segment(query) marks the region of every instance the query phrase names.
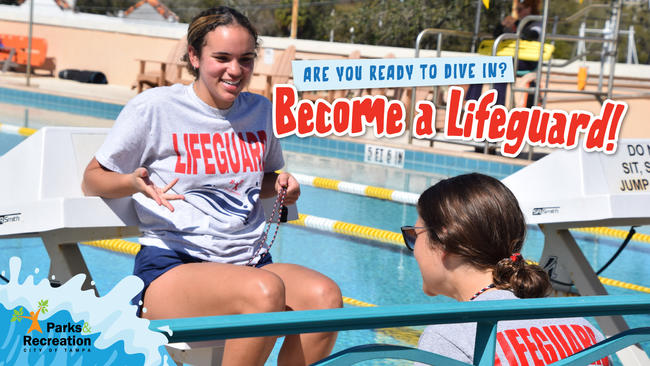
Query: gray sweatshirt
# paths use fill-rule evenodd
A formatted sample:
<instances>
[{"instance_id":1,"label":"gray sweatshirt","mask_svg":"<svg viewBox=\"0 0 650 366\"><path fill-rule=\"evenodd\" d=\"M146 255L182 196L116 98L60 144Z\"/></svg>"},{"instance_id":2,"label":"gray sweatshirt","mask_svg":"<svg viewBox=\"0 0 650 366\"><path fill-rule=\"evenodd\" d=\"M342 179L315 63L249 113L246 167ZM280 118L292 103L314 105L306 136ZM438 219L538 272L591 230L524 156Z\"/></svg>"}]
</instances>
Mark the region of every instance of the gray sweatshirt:
<instances>
[{"instance_id":1,"label":"gray sweatshirt","mask_svg":"<svg viewBox=\"0 0 650 366\"><path fill-rule=\"evenodd\" d=\"M541 319L506 321L499 322L497 328L497 339L495 365L545 365L567 357L604 339L601 333L584 318L560 318L556 319ZM476 323L457 323L449 324L433 325L426 327L419 340L418 348L432 352L471 364L473 360L475 336L476 332ZM491 290L480 295L473 301L518 299L512 292L503 290ZM610 360L606 358L593 364L597 365L610 365Z\"/></svg>"}]
</instances>

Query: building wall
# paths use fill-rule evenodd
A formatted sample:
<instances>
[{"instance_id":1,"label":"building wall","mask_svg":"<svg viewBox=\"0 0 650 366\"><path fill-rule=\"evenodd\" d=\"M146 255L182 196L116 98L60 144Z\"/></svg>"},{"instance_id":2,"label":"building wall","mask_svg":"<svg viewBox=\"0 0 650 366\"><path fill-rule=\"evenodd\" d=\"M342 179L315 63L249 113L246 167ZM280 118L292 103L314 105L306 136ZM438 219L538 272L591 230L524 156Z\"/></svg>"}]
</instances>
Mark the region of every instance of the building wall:
<instances>
[{"instance_id":1,"label":"building wall","mask_svg":"<svg viewBox=\"0 0 650 366\"><path fill-rule=\"evenodd\" d=\"M178 42L185 35L187 24L145 21L67 12L54 16L36 12L33 33L34 37L42 37L48 41L48 55L56 58L57 72L64 69L96 70L105 73L110 84L132 86L139 71L139 59L166 61ZM413 57L414 49L337 43L269 37L262 37L261 46L281 50L293 43L297 50L297 58L307 59L330 58L345 58L354 50L360 50L362 57L383 57L390 53L397 57ZM621 137L639 137L650 138L650 126L647 117L650 113L650 96L641 98L620 99L629 103L629 108L621 132ZM0 34L5 33L23 35L28 35L27 15L18 12L14 14L4 10L9 7L0 5ZM593 99L574 103L567 98L567 102L557 102L549 103L548 108L569 110L582 109L598 114L601 106ZM628 65L616 64L616 76L637 77L650 75L650 65ZM589 62L590 78L601 68L599 63ZM579 65L573 63L560 71L575 74ZM650 92L650 80L640 81L646 93ZM421 51L420 57L435 57L434 51ZM460 56L468 54L444 52L442 56ZM148 63L149 67L159 67L154 63ZM564 86L571 89L576 86ZM184 78L190 78L187 74Z\"/></svg>"},{"instance_id":2,"label":"building wall","mask_svg":"<svg viewBox=\"0 0 650 366\"><path fill-rule=\"evenodd\" d=\"M64 69L75 69L100 71L104 73L111 84L126 85L132 85L139 70L139 64L138 59L157 60L165 61L178 40L141 35L125 34L112 32L35 24L33 28L33 37L46 38L48 45L47 54L56 58L57 72ZM0 20L0 34L5 33L21 35L28 35L28 26L24 23Z\"/></svg>"}]
</instances>

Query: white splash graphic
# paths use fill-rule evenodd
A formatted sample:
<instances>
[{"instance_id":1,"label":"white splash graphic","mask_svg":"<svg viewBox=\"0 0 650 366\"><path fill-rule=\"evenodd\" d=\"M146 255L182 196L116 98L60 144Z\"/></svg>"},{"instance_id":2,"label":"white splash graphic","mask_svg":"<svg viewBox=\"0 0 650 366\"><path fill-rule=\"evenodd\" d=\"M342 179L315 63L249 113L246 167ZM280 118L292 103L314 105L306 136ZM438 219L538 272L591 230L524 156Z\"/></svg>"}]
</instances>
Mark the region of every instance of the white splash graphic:
<instances>
[{"instance_id":1,"label":"white splash graphic","mask_svg":"<svg viewBox=\"0 0 650 366\"><path fill-rule=\"evenodd\" d=\"M28 275L23 283L18 282L21 265L21 258L11 257L9 268L9 283L0 286L0 301L8 310L21 306L31 309L41 299L49 299L49 312L40 316L40 320L44 320L62 310L69 312L72 319L76 322L83 320L91 326L91 334L100 333L93 346L99 349L105 349L122 339L124 343L124 351L129 354L144 353L146 365L159 365L163 363L159 349L162 345L167 344L167 339L163 334L149 330L149 320L136 317L136 307L130 304L130 300L144 287L141 280L135 276L128 276L123 279L105 296L96 297L92 290L81 291L81 287L85 279L85 275L78 274L59 287L51 287L49 282L46 278L35 285L33 275ZM168 364L168 358L164 357L164 364Z\"/></svg>"}]
</instances>

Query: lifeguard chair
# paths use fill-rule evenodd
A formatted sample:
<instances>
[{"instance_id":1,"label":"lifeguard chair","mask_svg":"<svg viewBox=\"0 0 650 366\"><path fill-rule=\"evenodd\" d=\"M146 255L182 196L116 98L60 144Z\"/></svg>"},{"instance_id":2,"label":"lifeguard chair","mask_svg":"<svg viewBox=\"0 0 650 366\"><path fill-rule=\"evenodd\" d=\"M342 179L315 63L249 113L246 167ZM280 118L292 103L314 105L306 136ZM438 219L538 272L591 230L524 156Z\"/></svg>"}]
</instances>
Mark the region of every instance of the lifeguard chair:
<instances>
[{"instance_id":1,"label":"lifeguard chair","mask_svg":"<svg viewBox=\"0 0 650 366\"><path fill-rule=\"evenodd\" d=\"M528 224L538 225L545 236L544 247L540 263L548 272L555 289L560 292L577 291L579 295L608 295L606 290L579 247L569 229L602 226L650 225L650 186L644 164L650 154L650 140L623 140L618 142L617 152L611 155L595 152L587 152L581 147L568 151L557 151L502 180L516 196ZM628 325L621 316L596 317L596 319L607 337L628 330ZM632 346L616 353L624 364L637 365L650 364L648 356L639 346ZM630 164L635 162L639 165L637 170L624 170L622 163ZM629 189L621 189L622 185L630 181Z\"/></svg>"}]
</instances>

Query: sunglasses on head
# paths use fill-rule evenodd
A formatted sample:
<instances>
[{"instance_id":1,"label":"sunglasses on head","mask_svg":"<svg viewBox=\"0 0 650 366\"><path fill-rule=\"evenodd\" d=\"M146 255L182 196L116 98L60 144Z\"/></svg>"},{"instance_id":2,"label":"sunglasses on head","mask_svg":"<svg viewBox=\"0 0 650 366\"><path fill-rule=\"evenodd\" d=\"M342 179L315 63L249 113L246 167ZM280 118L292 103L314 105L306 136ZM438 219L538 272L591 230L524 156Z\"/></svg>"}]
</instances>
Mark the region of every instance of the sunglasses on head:
<instances>
[{"instance_id":1,"label":"sunglasses on head","mask_svg":"<svg viewBox=\"0 0 650 366\"><path fill-rule=\"evenodd\" d=\"M417 233L415 229L427 229L426 227L408 226L402 226L401 229L404 241L406 246L409 250L413 251L418 234L422 233L423 232Z\"/></svg>"}]
</instances>

